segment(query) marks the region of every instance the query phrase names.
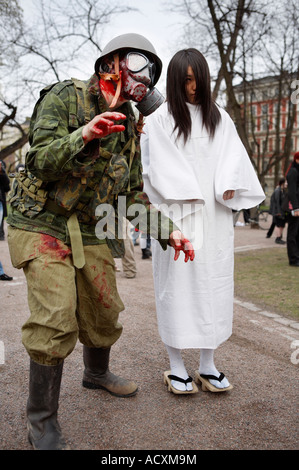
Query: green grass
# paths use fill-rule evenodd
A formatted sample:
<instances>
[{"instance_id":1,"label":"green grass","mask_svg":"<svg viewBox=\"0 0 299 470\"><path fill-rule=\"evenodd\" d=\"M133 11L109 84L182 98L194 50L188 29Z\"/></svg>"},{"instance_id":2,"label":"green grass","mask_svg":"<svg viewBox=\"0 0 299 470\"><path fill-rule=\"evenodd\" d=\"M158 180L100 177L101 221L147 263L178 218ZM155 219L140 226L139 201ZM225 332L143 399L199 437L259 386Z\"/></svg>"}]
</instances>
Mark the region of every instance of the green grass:
<instances>
[{"instance_id":1,"label":"green grass","mask_svg":"<svg viewBox=\"0 0 299 470\"><path fill-rule=\"evenodd\" d=\"M269 311L279 313L290 318L297 320L299 319L299 268L289 266L286 248L273 248L271 249L263 249L235 254L235 296L242 300L249 301L262 308Z\"/></svg>"}]
</instances>

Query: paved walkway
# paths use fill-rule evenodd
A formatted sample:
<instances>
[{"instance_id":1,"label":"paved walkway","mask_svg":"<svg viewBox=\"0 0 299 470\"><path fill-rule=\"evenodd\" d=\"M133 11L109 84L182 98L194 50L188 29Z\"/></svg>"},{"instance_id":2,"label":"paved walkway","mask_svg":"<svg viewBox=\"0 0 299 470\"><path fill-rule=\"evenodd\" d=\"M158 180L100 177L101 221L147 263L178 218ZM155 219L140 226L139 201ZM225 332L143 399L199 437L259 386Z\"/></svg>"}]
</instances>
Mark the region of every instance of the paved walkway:
<instances>
[{"instance_id":1,"label":"paved walkway","mask_svg":"<svg viewBox=\"0 0 299 470\"><path fill-rule=\"evenodd\" d=\"M82 346L78 343L74 351L65 362L61 392L59 416L65 436L75 450L108 450L112 452L130 450L183 451L220 450L260 449L265 450L293 450L298 448L298 402L296 374L299 360L299 340L298 323L286 319L282 316L261 310L251 304L235 301L234 330L230 339L216 351L216 363L219 369L224 371L235 388L226 394L199 393L191 396L178 396L168 393L162 379L163 372L168 366L168 359L157 332L151 261L141 259L140 248L135 246L138 272L136 279L126 279L121 272L117 273L118 286L126 308L120 317L124 327L123 335L112 350L111 371L135 379L139 386L139 394L129 399L118 399L102 391L93 391L82 388ZM26 435L25 410L28 386L28 357L21 343L21 327L28 315L26 285L23 273L11 267L6 241L0 241L0 258L7 273L14 277L13 282L0 282L0 363L0 436L0 449L30 450ZM235 227L235 251L274 247L278 249L287 249L274 243L274 237L266 240L264 231L251 229L247 227ZM185 350L183 354L188 372L192 375L198 366L199 350Z\"/></svg>"}]
</instances>

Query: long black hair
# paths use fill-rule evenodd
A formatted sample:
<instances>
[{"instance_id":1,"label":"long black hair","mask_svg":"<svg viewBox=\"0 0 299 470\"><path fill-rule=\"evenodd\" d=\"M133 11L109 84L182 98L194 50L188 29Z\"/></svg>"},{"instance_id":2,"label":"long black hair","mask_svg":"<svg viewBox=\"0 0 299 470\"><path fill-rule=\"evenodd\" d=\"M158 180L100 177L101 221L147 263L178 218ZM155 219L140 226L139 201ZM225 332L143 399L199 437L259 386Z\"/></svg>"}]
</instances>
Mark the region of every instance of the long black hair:
<instances>
[{"instance_id":1,"label":"long black hair","mask_svg":"<svg viewBox=\"0 0 299 470\"><path fill-rule=\"evenodd\" d=\"M178 129L178 137L183 136L185 143L190 135L192 126L190 114L187 104L186 83L186 79L188 67L191 66L196 80L196 90L195 101L201 108L202 112L203 124L206 128L211 136L213 137L217 126L221 118L220 112L212 98L211 89L209 68L206 60L202 54L195 48L189 48L177 52L170 61L167 71L167 79L166 90L168 109L174 119L175 123L174 131Z\"/></svg>"}]
</instances>

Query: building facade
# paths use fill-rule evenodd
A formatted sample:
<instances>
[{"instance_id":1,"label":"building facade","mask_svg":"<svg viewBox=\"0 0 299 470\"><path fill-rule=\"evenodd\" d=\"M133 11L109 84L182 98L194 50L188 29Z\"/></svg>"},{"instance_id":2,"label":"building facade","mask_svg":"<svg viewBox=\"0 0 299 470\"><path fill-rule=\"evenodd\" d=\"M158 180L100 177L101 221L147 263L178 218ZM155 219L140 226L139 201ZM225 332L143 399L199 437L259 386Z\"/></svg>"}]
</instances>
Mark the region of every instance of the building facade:
<instances>
[{"instance_id":1,"label":"building facade","mask_svg":"<svg viewBox=\"0 0 299 470\"><path fill-rule=\"evenodd\" d=\"M288 75L284 77L279 76L275 77L269 76L241 84L235 87L236 97L242 109L244 122L251 151L251 157L255 162L258 174L268 195L272 192L279 179L284 176L290 162L293 158L293 154L299 150L299 109L297 95L294 89L299 81L293 76Z\"/></svg>"}]
</instances>

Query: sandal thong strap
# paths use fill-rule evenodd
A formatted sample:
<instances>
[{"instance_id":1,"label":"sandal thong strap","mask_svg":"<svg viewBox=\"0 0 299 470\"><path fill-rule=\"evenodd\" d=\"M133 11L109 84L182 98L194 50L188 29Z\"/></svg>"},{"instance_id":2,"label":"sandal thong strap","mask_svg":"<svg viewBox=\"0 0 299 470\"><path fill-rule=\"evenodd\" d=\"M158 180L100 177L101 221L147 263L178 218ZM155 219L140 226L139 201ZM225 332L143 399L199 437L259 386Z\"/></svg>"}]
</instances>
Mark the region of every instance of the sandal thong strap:
<instances>
[{"instance_id":1,"label":"sandal thong strap","mask_svg":"<svg viewBox=\"0 0 299 470\"><path fill-rule=\"evenodd\" d=\"M206 379L216 380L220 382L222 381L225 376L224 373L221 372L219 377L217 377L213 375L200 374L200 376Z\"/></svg>"},{"instance_id":2,"label":"sandal thong strap","mask_svg":"<svg viewBox=\"0 0 299 470\"><path fill-rule=\"evenodd\" d=\"M185 384L185 386L188 382L189 383L193 381L192 377L189 376L187 379L183 379L174 375L168 375L168 377L169 379L177 381Z\"/></svg>"}]
</instances>

